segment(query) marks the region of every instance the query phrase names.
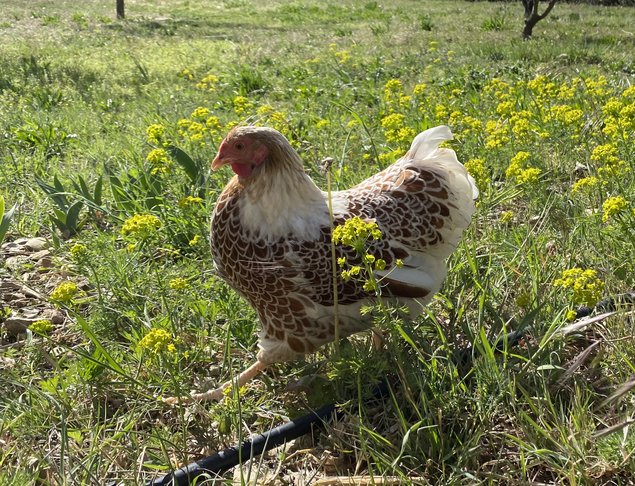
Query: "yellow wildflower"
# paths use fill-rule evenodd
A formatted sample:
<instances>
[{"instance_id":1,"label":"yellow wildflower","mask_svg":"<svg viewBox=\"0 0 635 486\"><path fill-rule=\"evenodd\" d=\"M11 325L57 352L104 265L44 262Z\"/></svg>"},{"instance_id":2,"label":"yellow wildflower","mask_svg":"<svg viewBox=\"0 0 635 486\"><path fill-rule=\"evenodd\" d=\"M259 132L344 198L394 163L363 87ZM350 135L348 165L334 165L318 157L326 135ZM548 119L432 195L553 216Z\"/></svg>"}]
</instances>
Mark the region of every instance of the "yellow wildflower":
<instances>
[{"instance_id":1,"label":"yellow wildflower","mask_svg":"<svg viewBox=\"0 0 635 486\"><path fill-rule=\"evenodd\" d=\"M72 301L74 297L80 293L80 290L76 283L69 281L60 283L50 294L51 299L64 303L68 303Z\"/></svg>"},{"instance_id":2,"label":"yellow wildflower","mask_svg":"<svg viewBox=\"0 0 635 486\"><path fill-rule=\"evenodd\" d=\"M337 244L338 243L355 248L361 254L367 241L370 239L376 240L381 239L382 233L375 221L365 221L356 216L348 220L343 224L335 227L332 234L332 241Z\"/></svg>"},{"instance_id":3,"label":"yellow wildflower","mask_svg":"<svg viewBox=\"0 0 635 486\"><path fill-rule=\"evenodd\" d=\"M418 83L420 84L416 84L413 89L413 95L418 96L422 95L426 91L427 85L424 83Z\"/></svg>"},{"instance_id":4,"label":"yellow wildflower","mask_svg":"<svg viewBox=\"0 0 635 486\"><path fill-rule=\"evenodd\" d=\"M210 91L215 91L217 86L219 79L216 75L209 74L202 79L196 86L199 89Z\"/></svg>"},{"instance_id":5,"label":"yellow wildflower","mask_svg":"<svg viewBox=\"0 0 635 486\"><path fill-rule=\"evenodd\" d=\"M237 115L242 115L244 114L253 107L253 103L247 98L243 96L236 96L233 100L233 104L234 110Z\"/></svg>"},{"instance_id":6,"label":"yellow wildflower","mask_svg":"<svg viewBox=\"0 0 635 486\"><path fill-rule=\"evenodd\" d=\"M611 197L604 201L602 208L602 220L605 222L612 218L621 214L629 207L629 203L624 197L620 196L614 196L616 197Z\"/></svg>"},{"instance_id":7,"label":"yellow wildflower","mask_svg":"<svg viewBox=\"0 0 635 486\"><path fill-rule=\"evenodd\" d=\"M602 297L604 290L604 284L597 276L597 271L590 269L582 269L577 267L563 271L561 277L555 280L553 284L555 286L570 290L572 294L571 298L573 303L591 306L595 305Z\"/></svg>"},{"instance_id":8,"label":"yellow wildflower","mask_svg":"<svg viewBox=\"0 0 635 486\"><path fill-rule=\"evenodd\" d=\"M200 240L200 235L195 235L188 243L189 246L192 247L196 246Z\"/></svg>"},{"instance_id":9,"label":"yellow wildflower","mask_svg":"<svg viewBox=\"0 0 635 486\"><path fill-rule=\"evenodd\" d=\"M149 144L159 145L162 141L165 134L165 127L160 124L151 124L146 128L147 140Z\"/></svg>"},{"instance_id":10,"label":"yellow wildflower","mask_svg":"<svg viewBox=\"0 0 635 486\"><path fill-rule=\"evenodd\" d=\"M87 254L88 250L86 246L80 243L75 243L70 249L69 251L71 255L74 259L78 260L85 256Z\"/></svg>"},{"instance_id":11,"label":"yellow wildflower","mask_svg":"<svg viewBox=\"0 0 635 486\"><path fill-rule=\"evenodd\" d=\"M504 224L512 222L514 217L514 212L510 210L501 213L500 218L501 223L505 223Z\"/></svg>"},{"instance_id":12,"label":"yellow wildflower","mask_svg":"<svg viewBox=\"0 0 635 486\"><path fill-rule=\"evenodd\" d=\"M198 206L202 205L203 201L203 199L199 197L195 197L190 195L184 197L178 201L178 205L181 209L185 209L190 208L194 206Z\"/></svg>"},{"instance_id":13,"label":"yellow wildflower","mask_svg":"<svg viewBox=\"0 0 635 486\"><path fill-rule=\"evenodd\" d=\"M219 132L222 127L221 123L219 118L215 116L211 116L206 119L205 124L206 128L213 132Z\"/></svg>"},{"instance_id":14,"label":"yellow wildflower","mask_svg":"<svg viewBox=\"0 0 635 486\"><path fill-rule=\"evenodd\" d=\"M524 151L520 151L511 159L510 164L507 169L505 173L506 177L511 178L516 178L522 171L530 157L529 153Z\"/></svg>"},{"instance_id":15,"label":"yellow wildflower","mask_svg":"<svg viewBox=\"0 0 635 486\"><path fill-rule=\"evenodd\" d=\"M210 115L210 111L208 108L204 107L198 107L191 113L190 117L193 119L200 118L205 118Z\"/></svg>"},{"instance_id":16,"label":"yellow wildflower","mask_svg":"<svg viewBox=\"0 0 635 486\"><path fill-rule=\"evenodd\" d=\"M154 235L161 226L161 221L156 216L149 214L141 215L143 214L136 214L126 220L122 226L121 233L125 236L141 240L147 239Z\"/></svg>"},{"instance_id":17,"label":"yellow wildflower","mask_svg":"<svg viewBox=\"0 0 635 486\"><path fill-rule=\"evenodd\" d=\"M571 189L572 193L575 193L585 191L589 191L596 187L600 184L600 180L597 177L591 176L582 178L574 183Z\"/></svg>"},{"instance_id":18,"label":"yellow wildflower","mask_svg":"<svg viewBox=\"0 0 635 486\"><path fill-rule=\"evenodd\" d=\"M606 87L608 82L605 76L600 76L596 79L590 78L586 78L584 81L587 90L594 96L598 97L603 96L606 92Z\"/></svg>"},{"instance_id":19,"label":"yellow wildflower","mask_svg":"<svg viewBox=\"0 0 635 486\"><path fill-rule=\"evenodd\" d=\"M397 94L401 94L403 91L403 86L402 82L398 79L393 78L387 81L384 86L384 97L389 99L392 95Z\"/></svg>"},{"instance_id":20,"label":"yellow wildflower","mask_svg":"<svg viewBox=\"0 0 635 486\"><path fill-rule=\"evenodd\" d=\"M467 171L476 181L477 185L480 189L484 189L489 186L491 181L491 177L485 165L485 162L481 159L469 159L464 165Z\"/></svg>"},{"instance_id":21,"label":"yellow wildflower","mask_svg":"<svg viewBox=\"0 0 635 486\"><path fill-rule=\"evenodd\" d=\"M192 80L194 77L193 73L187 68L183 68L177 75L180 77L188 80Z\"/></svg>"},{"instance_id":22,"label":"yellow wildflower","mask_svg":"<svg viewBox=\"0 0 635 486\"><path fill-rule=\"evenodd\" d=\"M54 326L50 320L42 319L43 320L38 320L29 325L29 330L36 334L44 335L48 334L52 330Z\"/></svg>"},{"instance_id":23,"label":"yellow wildflower","mask_svg":"<svg viewBox=\"0 0 635 486\"><path fill-rule=\"evenodd\" d=\"M179 277L178 277L169 281L169 287L173 290L183 290L189 287L189 283L186 279Z\"/></svg>"},{"instance_id":24,"label":"yellow wildflower","mask_svg":"<svg viewBox=\"0 0 635 486\"><path fill-rule=\"evenodd\" d=\"M533 183L537 182L542 171L537 168L531 167L521 171L516 177L517 183Z\"/></svg>"},{"instance_id":25,"label":"yellow wildflower","mask_svg":"<svg viewBox=\"0 0 635 486\"><path fill-rule=\"evenodd\" d=\"M174 353L176 349L172 335L163 329L153 329L139 341L138 346L140 349L149 351L154 354L157 354L165 352L170 353Z\"/></svg>"},{"instance_id":26,"label":"yellow wildflower","mask_svg":"<svg viewBox=\"0 0 635 486\"><path fill-rule=\"evenodd\" d=\"M377 287L376 282L374 279L369 279L364 282L363 286L363 290L367 292L371 292L375 291Z\"/></svg>"}]
</instances>

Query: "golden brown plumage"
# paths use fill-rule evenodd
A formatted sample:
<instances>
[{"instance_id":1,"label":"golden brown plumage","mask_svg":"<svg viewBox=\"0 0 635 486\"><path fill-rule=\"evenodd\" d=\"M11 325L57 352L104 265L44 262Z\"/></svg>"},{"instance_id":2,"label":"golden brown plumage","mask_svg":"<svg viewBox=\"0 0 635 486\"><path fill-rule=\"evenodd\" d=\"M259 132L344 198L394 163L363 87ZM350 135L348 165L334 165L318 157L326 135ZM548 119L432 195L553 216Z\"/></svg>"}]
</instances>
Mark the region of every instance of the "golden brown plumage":
<instances>
[{"instance_id":1,"label":"golden brown plumage","mask_svg":"<svg viewBox=\"0 0 635 486\"><path fill-rule=\"evenodd\" d=\"M262 324L258 362L239 377L241 385L270 363L293 359L315 350L335 337L334 318L337 311L341 337L369 328L370 324L359 308L373 301L374 295L364 290L361 282L339 279L337 285L337 307L335 303L331 249L331 228L327 194L320 190L304 171L299 156L280 133L270 128L244 126L233 129L220 146L212 168L230 165L236 174L219 197L212 219L211 242L215 264L221 276L255 308ZM386 262L386 270L377 272L382 284L382 299L396 300L409 307L414 317L440 288L446 273L445 259L450 255L471 218L477 193L476 187L451 149L437 148L441 142L453 138L448 127L436 127L418 135L407 154L394 164L349 190L332 193L334 224L338 225L355 216L376 222L384 237L372 242L369 252ZM353 263L360 258L352 249L336 244L337 255ZM216 390L194 396L195 399L219 399L229 382ZM395 267L396 260L403 260L403 266Z\"/></svg>"}]
</instances>

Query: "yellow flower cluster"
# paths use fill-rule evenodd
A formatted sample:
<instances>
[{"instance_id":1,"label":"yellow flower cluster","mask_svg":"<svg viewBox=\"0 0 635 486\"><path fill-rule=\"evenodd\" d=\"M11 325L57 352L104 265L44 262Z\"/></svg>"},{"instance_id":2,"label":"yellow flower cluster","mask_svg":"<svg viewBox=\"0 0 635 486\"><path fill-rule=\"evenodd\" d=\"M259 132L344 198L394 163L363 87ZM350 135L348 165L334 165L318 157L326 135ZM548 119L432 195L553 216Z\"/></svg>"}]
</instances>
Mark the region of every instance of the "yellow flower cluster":
<instances>
[{"instance_id":1,"label":"yellow flower cluster","mask_svg":"<svg viewBox=\"0 0 635 486\"><path fill-rule=\"evenodd\" d=\"M601 75L596 78L585 78L584 82L586 89L592 96L597 97L603 97L606 93L606 88L608 84L608 81L605 76Z\"/></svg>"},{"instance_id":2,"label":"yellow flower cluster","mask_svg":"<svg viewBox=\"0 0 635 486\"><path fill-rule=\"evenodd\" d=\"M44 335L48 334L52 330L54 326L50 320L42 319L44 320L39 320L34 322L29 326L29 330L36 334Z\"/></svg>"},{"instance_id":3,"label":"yellow flower cluster","mask_svg":"<svg viewBox=\"0 0 635 486\"><path fill-rule=\"evenodd\" d=\"M70 249L69 251L71 255L75 260L79 260L83 258L88 252L88 250L86 246L80 243L75 243Z\"/></svg>"},{"instance_id":4,"label":"yellow flower cluster","mask_svg":"<svg viewBox=\"0 0 635 486\"><path fill-rule=\"evenodd\" d=\"M527 82L527 86L533 93L539 104L547 104L548 101L557 97L559 90L558 85L545 75L540 75Z\"/></svg>"},{"instance_id":5,"label":"yellow flower cluster","mask_svg":"<svg viewBox=\"0 0 635 486\"><path fill-rule=\"evenodd\" d=\"M191 114L190 116L192 119L205 118L209 116L210 115L210 111L208 108L204 107L197 107Z\"/></svg>"},{"instance_id":6,"label":"yellow flower cluster","mask_svg":"<svg viewBox=\"0 0 635 486\"><path fill-rule=\"evenodd\" d=\"M582 269L577 267L563 271L561 277L552 282L554 286L563 288L571 291L571 299L573 304L579 304L589 306L594 306L602 297L604 291L605 285L597 276L597 271L590 269Z\"/></svg>"},{"instance_id":7,"label":"yellow flower cluster","mask_svg":"<svg viewBox=\"0 0 635 486\"><path fill-rule=\"evenodd\" d=\"M510 133L508 124L503 123L492 120L488 120L485 125L485 130L487 134L485 142L485 147L488 149L495 149L500 148L507 144L510 140L509 133Z\"/></svg>"},{"instance_id":8,"label":"yellow flower cluster","mask_svg":"<svg viewBox=\"0 0 635 486\"><path fill-rule=\"evenodd\" d=\"M620 196L614 196L616 197L611 197L605 200L602 206L602 220L605 222L612 218L614 218L626 212L629 207L629 202L624 197Z\"/></svg>"},{"instance_id":9,"label":"yellow flower cluster","mask_svg":"<svg viewBox=\"0 0 635 486\"><path fill-rule=\"evenodd\" d=\"M183 68L177 75L177 76L190 81L194 79L194 74L187 68Z\"/></svg>"},{"instance_id":10,"label":"yellow flower cluster","mask_svg":"<svg viewBox=\"0 0 635 486\"><path fill-rule=\"evenodd\" d=\"M277 130L286 135L289 130L289 122L286 114L282 111L277 110L272 106L268 104L262 104L256 111L257 115L262 118L257 124L264 124ZM321 126L326 126L325 124L321 124ZM328 124L327 120L324 121Z\"/></svg>"},{"instance_id":11,"label":"yellow flower cluster","mask_svg":"<svg viewBox=\"0 0 635 486\"><path fill-rule=\"evenodd\" d=\"M196 85L197 88L208 91L216 91L219 82L219 78L213 74L209 74L200 80Z\"/></svg>"},{"instance_id":12,"label":"yellow flower cluster","mask_svg":"<svg viewBox=\"0 0 635 486\"><path fill-rule=\"evenodd\" d=\"M550 108L549 114L546 117L546 121L553 119L563 124L568 125L576 124L582 119L583 115L583 111L578 108L574 108L569 105L555 105Z\"/></svg>"},{"instance_id":13,"label":"yellow flower cluster","mask_svg":"<svg viewBox=\"0 0 635 486\"><path fill-rule=\"evenodd\" d=\"M600 181L597 177L593 176L589 176L580 179L576 181L573 185L571 189L572 193L583 192L590 192L594 188L598 187L600 185Z\"/></svg>"},{"instance_id":14,"label":"yellow flower cluster","mask_svg":"<svg viewBox=\"0 0 635 486\"><path fill-rule=\"evenodd\" d=\"M155 148L148 153L146 159L150 164L152 166L151 170L151 174L155 175L160 174L169 174L172 170L172 162L170 157L168 153L165 149L161 148Z\"/></svg>"},{"instance_id":15,"label":"yellow flower cluster","mask_svg":"<svg viewBox=\"0 0 635 486\"><path fill-rule=\"evenodd\" d=\"M207 130L206 125L200 122L188 119L182 119L177 122L177 126L179 129L179 135L183 138L190 141L194 142L198 142L202 144L205 134Z\"/></svg>"},{"instance_id":16,"label":"yellow flower cluster","mask_svg":"<svg viewBox=\"0 0 635 486\"><path fill-rule=\"evenodd\" d=\"M196 246L200 240L200 235L195 235L188 243L189 246L192 247Z\"/></svg>"},{"instance_id":17,"label":"yellow flower cluster","mask_svg":"<svg viewBox=\"0 0 635 486\"><path fill-rule=\"evenodd\" d=\"M190 118L180 119L177 123L178 131L179 135L184 139L197 143L201 146L205 146L204 138L207 134L212 135L218 134L223 128L219 118L211 113L209 109L205 107L198 107L191 113Z\"/></svg>"},{"instance_id":18,"label":"yellow flower cluster","mask_svg":"<svg viewBox=\"0 0 635 486\"><path fill-rule=\"evenodd\" d=\"M361 259L362 265L352 265L347 269L344 268L347 262L345 257L338 258L337 263L340 268L342 277L344 281L348 281L352 279L363 281L363 289L368 292L379 292L377 279L373 272L385 270L387 264L384 259L378 258L367 251L367 244L370 239L376 240L381 239L382 235L381 231L378 226L374 221L365 222L359 216L348 220L342 225L337 226L333 231L332 239L334 243L341 243L354 249ZM402 267L403 263L399 261L395 264Z\"/></svg>"},{"instance_id":19,"label":"yellow flower cluster","mask_svg":"<svg viewBox=\"0 0 635 486\"><path fill-rule=\"evenodd\" d=\"M590 158L590 160L600 165L598 169L598 175L603 179L619 178L624 176L628 172L630 172L630 167L627 166L626 162L618 157L618 147L614 144L610 143L597 146L593 149Z\"/></svg>"},{"instance_id":20,"label":"yellow flower cluster","mask_svg":"<svg viewBox=\"0 0 635 486\"><path fill-rule=\"evenodd\" d=\"M198 207L203 204L203 199L199 197L189 195L182 198L178 202L178 206L182 209L186 209L194 207Z\"/></svg>"},{"instance_id":21,"label":"yellow flower cluster","mask_svg":"<svg viewBox=\"0 0 635 486\"><path fill-rule=\"evenodd\" d=\"M166 352L169 353L174 353L176 349L172 335L163 329L153 329L139 341L138 346L140 349L149 351L154 354L158 354Z\"/></svg>"},{"instance_id":22,"label":"yellow flower cluster","mask_svg":"<svg viewBox=\"0 0 635 486\"><path fill-rule=\"evenodd\" d=\"M156 216L149 214L141 215L143 214L136 214L126 220L122 226L121 233L125 236L140 240L145 240L155 235L158 230L161 226L161 221Z\"/></svg>"},{"instance_id":23,"label":"yellow flower cluster","mask_svg":"<svg viewBox=\"0 0 635 486\"><path fill-rule=\"evenodd\" d=\"M176 290L178 291L187 289L189 287L189 283L186 279L179 277L173 279L169 281L169 286L172 290Z\"/></svg>"},{"instance_id":24,"label":"yellow flower cluster","mask_svg":"<svg viewBox=\"0 0 635 486\"><path fill-rule=\"evenodd\" d=\"M337 50L337 44L331 43L329 46L329 51L335 58L339 65L343 65L349 62L351 58L351 53L347 50Z\"/></svg>"},{"instance_id":25,"label":"yellow flower cluster","mask_svg":"<svg viewBox=\"0 0 635 486\"><path fill-rule=\"evenodd\" d=\"M382 233L375 221L365 221L356 216L346 221L344 224L336 226L333 230L332 237L332 242L341 244L357 249L363 249L365 244L369 239L378 240L382 238Z\"/></svg>"},{"instance_id":26,"label":"yellow flower cluster","mask_svg":"<svg viewBox=\"0 0 635 486\"><path fill-rule=\"evenodd\" d=\"M80 293L80 289L76 283L69 281L60 283L50 294L51 299L64 303L69 303Z\"/></svg>"},{"instance_id":27,"label":"yellow flower cluster","mask_svg":"<svg viewBox=\"0 0 635 486\"><path fill-rule=\"evenodd\" d=\"M404 91L403 87L403 83L398 79L394 79L394 78L387 81L384 86L383 91L383 98L385 102L390 103L398 100L402 96Z\"/></svg>"},{"instance_id":28,"label":"yellow flower cluster","mask_svg":"<svg viewBox=\"0 0 635 486\"><path fill-rule=\"evenodd\" d=\"M483 190L489 186L491 182L491 177L485 163L482 159L469 159L464 165L468 173L474 178L479 189Z\"/></svg>"},{"instance_id":29,"label":"yellow flower cluster","mask_svg":"<svg viewBox=\"0 0 635 486\"><path fill-rule=\"evenodd\" d=\"M510 210L501 213L500 218L500 222L504 224L506 224L512 222L514 217L514 212Z\"/></svg>"},{"instance_id":30,"label":"yellow flower cluster","mask_svg":"<svg viewBox=\"0 0 635 486\"><path fill-rule=\"evenodd\" d=\"M528 162L531 156L528 152L520 151L512 158L508 167L505 173L506 177L510 179L514 179L519 183L534 183L538 181L541 174L541 170L537 168L528 166Z\"/></svg>"},{"instance_id":31,"label":"yellow flower cluster","mask_svg":"<svg viewBox=\"0 0 635 486\"><path fill-rule=\"evenodd\" d=\"M146 132L147 138L148 143L155 145L161 145L165 136L166 128L161 124L151 124L146 128Z\"/></svg>"},{"instance_id":32,"label":"yellow flower cluster","mask_svg":"<svg viewBox=\"0 0 635 486\"><path fill-rule=\"evenodd\" d=\"M249 99L244 96L238 96L234 97L233 102L232 100L234 111L239 117L247 113L253 107L253 103Z\"/></svg>"},{"instance_id":33,"label":"yellow flower cluster","mask_svg":"<svg viewBox=\"0 0 635 486\"><path fill-rule=\"evenodd\" d=\"M414 138L416 134L415 130L410 127L404 126L405 122L405 115L397 113L392 113L381 119L381 124L384 129L385 138L388 143L394 143L400 146L406 146L410 144Z\"/></svg>"},{"instance_id":34,"label":"yellow flower cluster","mask_svg":"<svg viewBox=\"0 0 635 486\"><path fill-rule=\"evenodd\" d=\"M487 94L492 94L496 98L501 101L505 101L509 102L511 99L511 94L513 90L512 86L508 83L504 81L499 78L493 78L484 86L484 92Z\"/></svg>"}]
</instances>

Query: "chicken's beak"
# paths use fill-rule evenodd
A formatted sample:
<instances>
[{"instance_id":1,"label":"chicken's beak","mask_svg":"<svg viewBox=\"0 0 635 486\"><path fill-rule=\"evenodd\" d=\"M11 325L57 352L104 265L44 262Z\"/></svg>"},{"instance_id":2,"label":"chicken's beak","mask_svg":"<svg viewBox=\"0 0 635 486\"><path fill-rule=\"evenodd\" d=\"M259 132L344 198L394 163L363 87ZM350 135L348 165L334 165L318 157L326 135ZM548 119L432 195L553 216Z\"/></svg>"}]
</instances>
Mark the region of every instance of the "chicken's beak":
<instances>
[{"instance_id":1,"label":"chicken's beak","mask_svg":"<svg viewBox=\"0 0 635 486\"><path fill-rule=\"evenodd\" d=\"M211 170L215 171L219 169L223 166L230 162L225 158L225 141L223 141L220 146L218 152L211 165Z\"/></svg>"}]
</instances>

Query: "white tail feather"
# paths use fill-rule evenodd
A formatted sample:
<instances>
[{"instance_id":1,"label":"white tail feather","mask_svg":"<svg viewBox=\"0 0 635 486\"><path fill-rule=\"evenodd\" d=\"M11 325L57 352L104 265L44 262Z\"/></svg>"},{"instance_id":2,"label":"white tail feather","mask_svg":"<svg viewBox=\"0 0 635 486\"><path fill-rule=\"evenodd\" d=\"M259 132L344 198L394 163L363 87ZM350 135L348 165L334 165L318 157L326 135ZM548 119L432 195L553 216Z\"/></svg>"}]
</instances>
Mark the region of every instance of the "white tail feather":
<instances>
[{"instance_id":1,"label":"white tail feather","mask_svg":"<svg viewBox=\"0 0 635 486\"><path fill-rule=\"evenodd\" d=\"M422 168L438 175L446 181L449 189L450 214L440 231L443 243L421 249L407 249L411 256L406 260L404 268L394 268L389 271L390 278L411 285L419 286L431 290L431 295L423 301L429 300L434 292L438 291L446 274L445 260L454 250L460 239L463 232L468 226L475 209L474 201L478 196L478 190L474 180L458 160L454 151L447 148L438 148L445 141L454 139L452 133L447 126L439 126L427 130L417 135L402 162Z\"/></svg>"}]
</instances>

